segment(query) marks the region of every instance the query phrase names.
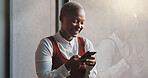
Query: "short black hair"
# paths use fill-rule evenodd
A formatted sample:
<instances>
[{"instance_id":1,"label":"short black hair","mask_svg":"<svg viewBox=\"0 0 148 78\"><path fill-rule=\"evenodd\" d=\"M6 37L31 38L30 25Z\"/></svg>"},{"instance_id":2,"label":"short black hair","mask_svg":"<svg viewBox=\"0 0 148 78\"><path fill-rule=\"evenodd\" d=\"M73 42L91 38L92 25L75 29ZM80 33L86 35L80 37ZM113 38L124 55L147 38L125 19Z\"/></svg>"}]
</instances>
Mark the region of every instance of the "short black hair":
<instances>
[{"instance_id":1,"label":"short black hair","mask_svg":"<svg viewBox=\"0 0 148 78\"><path fill-rule=\"evenodd\" d=\"M64 4L60 12L60 18L62 15L62 17L66 15L67 15L67 13L73 10L76 11L74 10L84 9L81 4L77 3L79 2L72 1L70 2L68 2Z\"/></svg>"}]
</instances>

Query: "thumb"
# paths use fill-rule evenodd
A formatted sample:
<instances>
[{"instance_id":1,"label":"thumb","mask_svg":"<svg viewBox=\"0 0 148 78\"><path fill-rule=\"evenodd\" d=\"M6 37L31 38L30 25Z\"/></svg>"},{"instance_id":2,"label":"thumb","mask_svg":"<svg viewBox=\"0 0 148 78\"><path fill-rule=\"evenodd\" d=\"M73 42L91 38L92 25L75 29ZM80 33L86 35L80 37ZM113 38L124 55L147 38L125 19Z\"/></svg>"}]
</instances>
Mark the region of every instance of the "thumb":
<instances>
[{"instance_id":1,"label":"thumb","mask_svg":"<svg viewBox=\"0 0 148 78\"><path fill-rule=\"evenodd\" d=\"M77 55L75 55L71 57L70 60L73 59L74 60L78 60L79 58L79 56Z\"/></svg>"}]
</instances>

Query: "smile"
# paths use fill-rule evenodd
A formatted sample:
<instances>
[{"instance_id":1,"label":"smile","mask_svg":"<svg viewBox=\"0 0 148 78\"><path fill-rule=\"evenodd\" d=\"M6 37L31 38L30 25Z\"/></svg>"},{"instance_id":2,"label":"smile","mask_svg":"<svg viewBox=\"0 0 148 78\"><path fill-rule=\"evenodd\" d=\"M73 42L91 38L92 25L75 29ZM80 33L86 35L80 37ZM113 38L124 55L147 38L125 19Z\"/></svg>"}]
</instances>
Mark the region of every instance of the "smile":
<instances>
[{"instance_id":1,"label":"smile","mask_svg":"<svg viewBox=\"0 0 148 78\"><path fill-rule=\"evenodd\" d=\"M80 32L78 30L74 30L73 29L74 33L78 34Z\"/></svg>"}]
</instances>

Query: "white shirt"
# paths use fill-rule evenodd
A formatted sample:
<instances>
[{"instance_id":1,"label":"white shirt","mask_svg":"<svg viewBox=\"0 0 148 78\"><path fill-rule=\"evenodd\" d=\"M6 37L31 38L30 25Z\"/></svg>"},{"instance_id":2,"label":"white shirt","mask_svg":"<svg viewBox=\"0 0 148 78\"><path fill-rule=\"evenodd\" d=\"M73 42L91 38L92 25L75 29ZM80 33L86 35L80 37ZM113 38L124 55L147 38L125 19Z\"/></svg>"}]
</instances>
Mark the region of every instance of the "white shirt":
<instances>
[{"instance_id":1,"label":"white shirt","mask_svg":"<svg viewBox=\"0 0 148 78\"><path fill-rule=\"evenodd\" d=\"M65 64L61 65L59 68L52 70L52 61L53 51L53 47L52 42L47 38L45 38L41 40L36 52L35 58L36 62L36 70L38 77L39 78L65 78L69 76L70 76L70 71L69 71L66 69ZM78 42L77 37L75 37L70 41L68 41L61 36L59 32L54 35L53 36L57 43L60 50L63 54L65 57L65 58L69 59L74 55L78 55ZM86 69L87 73L86 71L86 76L89 75L89 78L95 78L97 73L96 68L91 66L87 66ZM88 39L84 38L85 45L85 49L86 53L88 51L94 51L93 44Z\"/></svg>"},{"instance_id":2,"label":"white shirt","mask_svg":"<svg viewBox=\"0 0 148 78\"><path fill-rule=\"evenodd\" d=\"M96 58L97 66L98 74L97 78L122 78L118 76L122 75L128 68L129 70L129 66L123 58L117 62L117 63L113 65L112 62L113 62L113 58L116 58L112 56L115 55L115 50L116 50L115 48L117 47L122 57L128 56L129 54L129 48L127 44L123 42L113 33L111 36L108 37L111 39L107 39L103 40L102 41L99 46L98 49L98 53L96 55L97 57Z\"/></svg>"}]
</instances>

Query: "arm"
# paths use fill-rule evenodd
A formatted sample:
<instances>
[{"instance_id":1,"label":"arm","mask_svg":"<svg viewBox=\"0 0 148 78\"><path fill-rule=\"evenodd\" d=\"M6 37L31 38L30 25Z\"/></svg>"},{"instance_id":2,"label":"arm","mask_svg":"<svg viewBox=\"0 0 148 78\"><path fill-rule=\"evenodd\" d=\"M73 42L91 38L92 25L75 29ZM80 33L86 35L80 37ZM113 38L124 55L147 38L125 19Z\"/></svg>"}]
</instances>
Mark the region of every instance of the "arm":
<instances>
[{"instance_id":1,"label":"arm","mask_svg":"<svg viewBox=\"0 0 148 78\"><path fill-rule=\"evenodd\" d=\"M106 39L107 40L103 40L100 44L98 50L99 53L96 54L97 58L96 57L97 61L97 69L99 74L97 75L101 77L99 78L115 78L124 73L129 67L127 63L126 63L124 59L121 59L117 64L113 65L112 64L112 57L113 59L112 55L114 54L114 50L116 46L115 45L113 41Z\"/></svg>"},{"instance_id":2,"label":"arm","mask_svg":"<svg viewBox=\"0 0 148 78\"><path fill-rule=\"evenodd\" d=\"M96 66L97 65L93 66L88 66L87 64L86 69L86 77L85 78L89 77L90 78L96 78L97 71ZM92 52L90 51L94 51L94 49L93 45L90 40L86 39L84 39L85 45L85 49L86 53L88 51ZM95 56L94 55L94 57L95 57Z\"/></svg>"},{"instance_id":3,"label":"arm","mask_svg":"<svg viewBox=\"0 0 148 78\"><path fill-rule=\"evenodd\" d=\"M53 47L51 41L48 39L46 38L42 40L41 41L36 51L35 56L36 70L36 72L38 76L38 78L56 78L54 77L62 78L66 77L70 75L68 70L66 69L64 64L55 70L52 70L52 61L53 51Z\"/></svg>"}]
</instances>

